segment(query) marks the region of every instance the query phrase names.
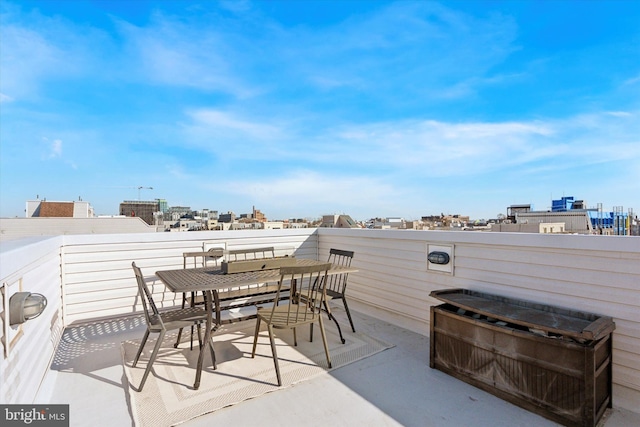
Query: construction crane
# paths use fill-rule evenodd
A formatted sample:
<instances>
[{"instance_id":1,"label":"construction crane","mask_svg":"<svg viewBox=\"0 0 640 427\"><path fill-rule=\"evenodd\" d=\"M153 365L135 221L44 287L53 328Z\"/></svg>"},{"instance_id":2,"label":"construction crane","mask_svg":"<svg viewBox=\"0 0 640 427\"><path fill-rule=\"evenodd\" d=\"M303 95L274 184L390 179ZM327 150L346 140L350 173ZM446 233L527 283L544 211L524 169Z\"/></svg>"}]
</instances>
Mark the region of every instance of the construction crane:
<instances>
[{"instance_id":1,"label":"construction crane","mask_svg":"<svg viewBox=\"0 0 640 427\"><path fill-rule=\"evenodd\" d=\"M153 190L153 187L149 187L139 186L137 187L138 191L138 200L140 200L140 191L143 189Z\"/></svg>"},{"instance_id":2,"label":"construction crane","mask_svg":"<svg viewBox=\"0 0 640 427\"><path fill-rule=\"evenodd\" d=\"M138 191L138 201L140 200L141 196L141 190L145 189L146 190L153 190L153 187L139 186L106 186L98 188L118 188L133 189L137 189Z\"/></svg>"}]
</instances>

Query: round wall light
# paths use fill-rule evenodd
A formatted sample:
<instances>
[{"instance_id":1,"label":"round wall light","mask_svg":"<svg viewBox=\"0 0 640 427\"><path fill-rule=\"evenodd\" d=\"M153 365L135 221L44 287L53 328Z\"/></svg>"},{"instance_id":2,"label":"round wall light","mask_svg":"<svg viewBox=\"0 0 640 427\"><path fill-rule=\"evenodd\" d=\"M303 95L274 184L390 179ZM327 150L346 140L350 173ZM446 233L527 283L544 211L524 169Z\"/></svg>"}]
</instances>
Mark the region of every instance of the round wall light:
<instances>
[{"instance_id":1,"label":"round wall light","mask_svg":"<svg viewBox=\"0 0 640 427\"><path fill-rule=\"evenodd\" d=\"M38 317L44 310L47 304L47 300L45 296L40 294L27 292L17 292L11 296L9 303L10 321L10 326L21 324L31 319Z\"/></svg>"}]
</instances>

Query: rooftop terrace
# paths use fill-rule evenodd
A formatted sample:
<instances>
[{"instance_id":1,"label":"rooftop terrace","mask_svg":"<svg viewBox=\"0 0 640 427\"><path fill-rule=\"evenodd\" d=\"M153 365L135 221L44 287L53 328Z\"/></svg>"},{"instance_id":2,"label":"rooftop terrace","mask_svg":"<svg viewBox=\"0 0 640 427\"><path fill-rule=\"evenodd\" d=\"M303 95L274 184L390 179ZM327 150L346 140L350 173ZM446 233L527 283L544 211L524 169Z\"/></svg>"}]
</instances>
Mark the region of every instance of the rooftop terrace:
<instances>
[{"instance_id":1,"label":"rooftop terrace","mask_svg":"<svg viewBox=\"0 0 640 427\"><path fill-rule=\"evenodd\" d=\"M120 351L122 340L141 338L144 329L130 265L133 260L148 274L161 269L182 268L182 253L214 247L237 248L267 246L305 258L324 259L332 246L356 251L353 264L360 272L350 275L349 294L357 328L390 343L395 347L294 386L228 407L186 423L190 426L229 422L238 425L255 425L258 413L261 425L287 425L286 420L299 420L295 413L281 411L293 402L316 402L303 405L305 425L470 425L555 425L554 423L429 367L429 307L440 302L428 296L432 290L461 287L585 311L613 317L617 327L613 334L613 410L603 419L606 427L640 425L640 275L640 239L632 237L367 230L322 229L65 236L4 242L0 254L0 273L3 289L3 345L0 398L3 403L69 403L71 410L71 425L132 425ZM50 302L43 315L15 329L4 320L9 297L19 289L45 294ZM426 256L431 247L451 247L453 254L452 272L428 269ZM154 297L161 307L173 306L180 300L155 282Z\"/></svg>"}]
</instances>

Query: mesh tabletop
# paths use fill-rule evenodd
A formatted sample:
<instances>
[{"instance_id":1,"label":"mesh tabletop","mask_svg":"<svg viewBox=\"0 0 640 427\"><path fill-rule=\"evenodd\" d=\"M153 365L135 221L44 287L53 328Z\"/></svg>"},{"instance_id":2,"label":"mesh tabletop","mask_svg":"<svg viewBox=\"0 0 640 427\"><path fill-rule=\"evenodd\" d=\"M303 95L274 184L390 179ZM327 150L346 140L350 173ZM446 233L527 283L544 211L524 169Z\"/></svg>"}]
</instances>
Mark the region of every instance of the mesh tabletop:
<instances>
[{"instance_id":1,"label":"mesh tabletop","mask_svg":"<svg viewBox=\"0 0 640 427\"><path fill-rule=\"evenodd\" d=\"M165 285L173 292L188 292L210 290L218 290L261 283L275 282L280 279L280 269L263 270L225 274L220 267L208 267L206 268L197 268L157 271L156 274ZM356 272L357 269L333 266L330 270L328 274L335 274ZM324 264L324 262L306 259L296 259L296 266L308 266Z\"/></svg>"}]
</instances>

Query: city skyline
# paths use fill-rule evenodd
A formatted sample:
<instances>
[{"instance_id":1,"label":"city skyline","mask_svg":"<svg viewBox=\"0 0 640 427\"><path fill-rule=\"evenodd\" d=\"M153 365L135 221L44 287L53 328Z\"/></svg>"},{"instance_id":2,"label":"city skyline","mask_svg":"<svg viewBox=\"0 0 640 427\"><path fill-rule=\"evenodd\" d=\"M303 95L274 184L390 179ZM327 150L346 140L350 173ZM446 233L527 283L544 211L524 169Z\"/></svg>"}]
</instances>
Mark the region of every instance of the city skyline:
<instances>
[{"instance_id":1,"label":"city skyline","mask_svg":"<svg viewBox=\"0 0 640 427\"><path fill-rule=\"evenodd\" d=\"M306 220L311 221L322 220L322 216L333 215L346 215L361 223L376 219L390 219L399 218L409 221L438 216L447 217L468 217L471 222L480 221L500 220L509 217L509 208L520 211L523 207L528 206L532 212L552 212L554 204L557 208L600 211L605 215L609 214L625 216L631 214L631 218L638 218L638 211L632 206L617 205L610 208L599 203L594 206L588 205L585 200L579 197L562 195L559 199L550 200L548 205L544 208L538 208L533 205L513 203L501 210L497 209L496 215L488 217L474 217L462 212L451 212L447 209L435 210L433 212L423 213L417 217L406 218L400 215L383 215L371 213L362 217L356 217L347 212L326 212L320 215L302 215L298 216L286 215L279 217L273 217L254 205L249 208L242 207L237 209L222 207L193 206L189 204L181 205L172 204L170 200L162 198L148 199L129 199L121 201L116 212L107 214L94 214L98 216L115 216L122 215L122 204L140 204L159 203L159 209L165 213L175 210L188 212L190 214L200 215L206 212L213 213L217 216L227 214L234 214L239 218L243 216L251 216L255 212L270 221ZM36 202L48 202L52 204L60 203L65 204L79 202L88 204L91 212L95 210L90 200L52 200L38 199L27 201L26 215L28 218L37 206Z\"/></svg>"},{"instance_id":2,"label":"city skyline","mask_svg":"<svg viewBox=\"0 0 640 427\"><path fill-rule=\"evenodd\" d=\"M166 199L172 204L223 211L255 206L271 218L303 218L344 213L358 220L378 216L414 219L438 213L467 215L477 220L494 218L512 204L531 204L535 210L548 210L552 200L570 195L608 211L617 206L640 208L640 3L628 1L499 2L487 1L407 2L123 2L5 1L0 4L0 167L0 217L24 216L25 202L38 196L53 201L87 200L99 215L117 214L121 201Z\"/></svg>"}]
</instances>

